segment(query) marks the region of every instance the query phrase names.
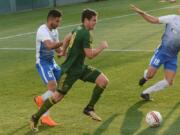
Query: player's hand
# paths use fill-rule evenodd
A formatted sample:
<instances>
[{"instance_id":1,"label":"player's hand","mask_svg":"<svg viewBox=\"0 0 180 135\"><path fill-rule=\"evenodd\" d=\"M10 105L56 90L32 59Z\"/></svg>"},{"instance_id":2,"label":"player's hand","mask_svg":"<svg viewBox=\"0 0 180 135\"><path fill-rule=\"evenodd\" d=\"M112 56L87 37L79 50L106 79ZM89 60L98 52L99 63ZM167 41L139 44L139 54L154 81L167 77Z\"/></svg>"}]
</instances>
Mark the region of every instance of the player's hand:
<instances>
[{"instance_id":1,"label":"player's hand","mask_svg":"<svg viewBox=\"0 0 180 135\"><path fill-rule=\"evenodd\" d=\"M66 56L66 51L61 48L60 49L60 50L57 54L58 59L59 58L63 56Z\"/></svg>"},{"instance_id":2,"label":"player's hand","mask_svg":"<svg viewBox=\"0 0 180 135\"><path fill-rule=\"evenodd\" d=\"M104 49L108 48L108 44L107 41L103 41L100 43L100 47L103 49Z\"/></svg>"},{"instance_id":3,"label":"player's hand","mask_svg":"<svg viewBox=\"0 0 180 135\"><path fill-rule=\"evenodd\" d=\"M136 12L141 14L145 12L143 11L134 5L132 4L130 4L131 9Z\"/></svg>"}]
</instances>

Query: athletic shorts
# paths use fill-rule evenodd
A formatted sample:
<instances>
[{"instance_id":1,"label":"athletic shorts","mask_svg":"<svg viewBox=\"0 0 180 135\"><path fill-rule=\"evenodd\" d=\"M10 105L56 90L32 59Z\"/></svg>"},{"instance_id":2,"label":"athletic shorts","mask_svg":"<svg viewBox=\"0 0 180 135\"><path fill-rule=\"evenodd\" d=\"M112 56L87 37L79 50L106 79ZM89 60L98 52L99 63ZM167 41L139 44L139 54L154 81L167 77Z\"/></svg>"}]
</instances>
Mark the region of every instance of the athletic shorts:
<instances>
[{"instance_id":1,"label":"athletic shorts","mask_svg":"<svg viewBox=\"0 0 180 135\"><path fill-rule=\"evenodd\" d=\"M176 72L178 66L177 61L178 63L178 59L177 56L173 57L171 57L163 53L162 53L161 49L157 49L152 58L151 57L150 66L151 66L158 69L161 65L163 65L165 70L170 70L174 72Z\"/></svg>"},{"instance_id":2,"label":"athletic shorts","mask_svg":"<svg viewBox=\"0 0 180 135\"><path fill-rule=\"evenodd\" d=\"M88 82L95 83L95 82L97 78L101 73L99 70L89 66L85 65L82 72L77 74L71 73L63 73L63 75L62 75L60 80L58 84L58 92L59 92L64 95L67 94L67 93L71 88L74 83L79 79L85 82L87 81Z\"/></svg>"},{"instance_id":3,"label":"athletic shorts","mask_svg":"<svg viewBox=\"0 0 180 135\"><path fill-rule=\"evenodd\" d=\"M58 81L60 79L61 73L61 68L54 62L56 61L52 62L40 61L40 62L36 64L36 67L41 78L46 85L49 81Z\"/></svg>"}]
</instances>

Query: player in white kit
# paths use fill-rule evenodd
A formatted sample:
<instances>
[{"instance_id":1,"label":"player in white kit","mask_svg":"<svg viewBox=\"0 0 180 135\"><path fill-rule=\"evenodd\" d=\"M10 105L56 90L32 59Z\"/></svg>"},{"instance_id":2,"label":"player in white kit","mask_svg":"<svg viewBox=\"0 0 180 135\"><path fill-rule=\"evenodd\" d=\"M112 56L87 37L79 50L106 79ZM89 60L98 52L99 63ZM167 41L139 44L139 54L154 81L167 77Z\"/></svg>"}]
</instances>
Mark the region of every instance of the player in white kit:
<instances>
[{"instance_id":1,"label":"player in white kit","mask_svg":"<svg viewBox=\"0 0 180 135\"><path fill-rule=\"evenodd\" d=\"M162 16L158 18L151 15L147 13L133 5L131 5L131 8L140 15L147 21L154 24L165 24L165 30L163 35L162 38L160 46L157 48L150 62L150 64L147 70L145 70L144 75L139 81L139 85L142 86L150 79L153 78L160 66L163 65L164 67L164 79L158 82L152 86L148 88L141 93L141 97L146 100L150 100L150 94L164 89L169 86L172 85L175 78L177 67L178 57L178 53L180 50L180 16L178 15L172 15Z\"/></svg>"},{"instance_id":2,"label":"player in white kit","mask_svg":"<svg viewBox=\"0 0 180 135\"><path fill-rule=\"evenodd\" d=\"M57 85L57 81L59 80L61 74L61 70L59 66L56 63L54 59L54 53L60 54L61 53L61 49L60 48L63 44L63 42L59 41L59 36L57 28L58 27L61 20L62 15L60 11L56 10L50 10L47 17L47 23L40 26L37 31L36 36L36 67L40 76L43 81L46 86L47 84L47 91L43 94L40 96L36 96L34 99L35 102L38 107L39 108L40 108L45 100L52 95L55 90ZM50 117L49 112L46 112L41 118L41 123L48 126L55 126L58 124Z\"/></svg>"}]
</instances>

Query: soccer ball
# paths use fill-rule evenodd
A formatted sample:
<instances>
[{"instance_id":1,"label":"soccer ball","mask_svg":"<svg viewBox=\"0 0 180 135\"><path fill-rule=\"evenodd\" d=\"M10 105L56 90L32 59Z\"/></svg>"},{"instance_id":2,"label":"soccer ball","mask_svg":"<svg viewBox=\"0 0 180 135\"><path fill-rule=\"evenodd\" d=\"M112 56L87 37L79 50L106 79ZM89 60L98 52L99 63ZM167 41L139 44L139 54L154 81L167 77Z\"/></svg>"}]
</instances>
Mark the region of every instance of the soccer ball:
<instances>
[{"instance_id":1,"label":"soccer ball","mask_svg":"<svg viewBox=\"0 0 180 135\"><path fill-rule=\"evenodd\" d=\"M163 119L162 118L161 114L159 112L155 111L152 111L148 113L147 112L146 119L145 119L147 123L150 127L157 127L161 125L159 124L161 124Z\"/></svg>"}]
</instances>

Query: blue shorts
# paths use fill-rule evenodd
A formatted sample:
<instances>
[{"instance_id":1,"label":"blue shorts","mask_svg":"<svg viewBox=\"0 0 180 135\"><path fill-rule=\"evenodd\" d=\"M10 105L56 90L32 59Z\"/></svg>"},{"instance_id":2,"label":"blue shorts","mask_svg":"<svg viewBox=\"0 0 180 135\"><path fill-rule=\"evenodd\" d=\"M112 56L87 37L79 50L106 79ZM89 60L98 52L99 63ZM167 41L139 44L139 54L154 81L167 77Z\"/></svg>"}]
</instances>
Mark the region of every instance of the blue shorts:
<instances>
[{"instance_id":1,"label":"blue shorts","mask_svg":"<svg viewBox=\"0 0 180 135\"><path fill-rule=\"evenodd\" d=\"M170 70L174 72L176 72L178 64L177 63L178 59L177 56L173 57L171 57L163 53L162 53L161 49L157 49L153 57L151 58L150 65L151 66L155 68L159 68L162 64L164 65L164 69L166 70Z\"/></svg>"},{"instance_id":2,"label":"blue shorts","mask_svg":"<svg viewBox=\"0 0 180 135\"><path fill-rule=\"evenodd\" d=\"M54 62L56 61L52 62L40 61L42 62L36 63L36 67L41 78L46 85L49 81L58 81L60 79L61 73L61 68Z\"/></svg>"}]
</instances>

